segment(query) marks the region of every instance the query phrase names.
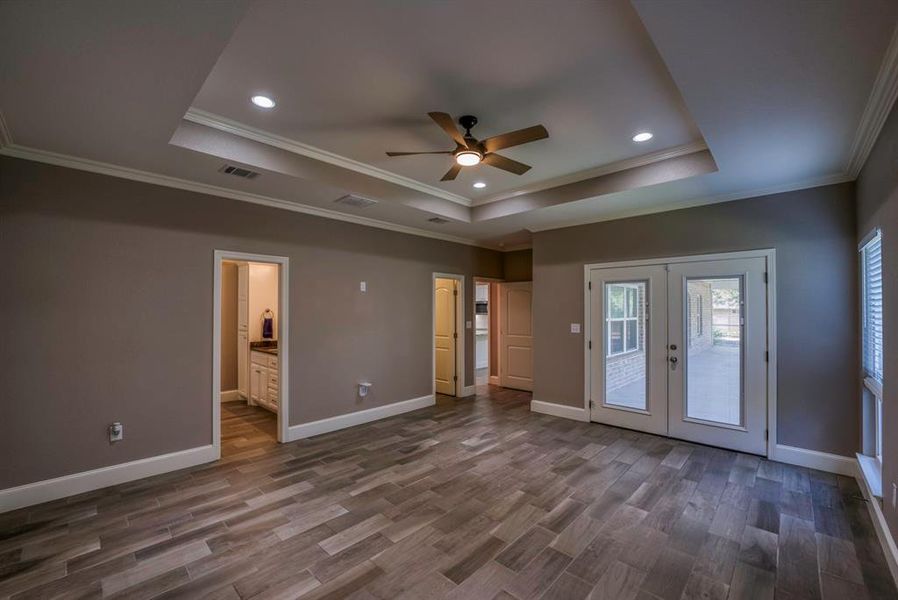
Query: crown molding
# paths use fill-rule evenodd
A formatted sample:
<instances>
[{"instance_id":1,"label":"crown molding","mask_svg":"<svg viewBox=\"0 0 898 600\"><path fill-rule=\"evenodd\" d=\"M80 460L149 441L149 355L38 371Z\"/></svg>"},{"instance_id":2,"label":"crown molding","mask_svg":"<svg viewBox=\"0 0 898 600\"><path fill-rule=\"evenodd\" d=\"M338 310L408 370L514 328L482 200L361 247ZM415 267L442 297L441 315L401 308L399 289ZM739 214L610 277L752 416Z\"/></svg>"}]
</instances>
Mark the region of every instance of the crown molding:
<instances>
[{"instance_id":1,"label":"crown molding","mask_svg":"<svg viewBox=\"0 0 898 600\"><path fill-rule=\"evenodd\" d=\"M860 121L845 169L847 174L853 179L857 178L871 151L885 123L898 96L898 27L896 27L884 57Z\"/></svg>"},{"instance_id":2,"label":"crown molding","mask_svg":"<svg viewBox=\"0 0 898 600\"><path fill-rule=\"evenodd\" d=\"M527 227L527 231L536 232L552 230L581 225L622 219L701 206L764 196L849 182L855 179L844 173L836 173L793 183L711 196L698 196L662 206L650 207L617 213L613 216L597 218L586 217L544 226Z\"/></svg>"},{"instance_id":3,"label":"crown molding","mask_svg":"<svg viewBox=\"0 0 898 600\"><path fill-rule=\"evenodd\" d=\"M285 150L303 156L353 171L468 207L472 206L472 200L391 172L309 145L237 122L228 118L191 107L184 116L185 120L247 139Z\"/></svg>"},{"instance_id":4,"label":"crown molding","mask_svg":"<svg viewBox=\"0 0 898 600\"><path fill-rule=\"evenodd\" d=\"M534 183L510 192L504 192L475 201L473 206L478 206L530 193L541 191L560 186L635 168L702 151L708 150L706 143L701 140L686 144L592 168Z\"/></svg>"},{"instance_id":5,"label":"crown molding","mask_svg":"<svg viewBox=\"0 0 898 600\"><path fill-rule=\"evenodd\" d=\"M304 205L276 198L173 177L79 157L31 148L10 143L4 143L0 148L1 155L102 174L115 177L231 199L360 225L466 245L486 248L494 250L501 250L497 245L481 243L471 239L445 234L321 208Z\"/></svg>"}]
</instances>

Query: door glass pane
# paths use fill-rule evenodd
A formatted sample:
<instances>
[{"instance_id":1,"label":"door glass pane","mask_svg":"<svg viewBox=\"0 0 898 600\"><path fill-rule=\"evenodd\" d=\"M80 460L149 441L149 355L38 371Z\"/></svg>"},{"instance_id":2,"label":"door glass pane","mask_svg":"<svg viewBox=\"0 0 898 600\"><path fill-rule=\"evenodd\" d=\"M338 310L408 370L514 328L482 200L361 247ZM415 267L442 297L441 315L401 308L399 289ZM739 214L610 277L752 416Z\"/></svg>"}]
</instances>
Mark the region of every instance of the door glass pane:
<instances>
[{"instance_id":1,"label":"door glass pane","mask_svg":"<svg viewBox=\"0 0 898 600\"><path fill-rule=\"evenodd\" d=\"M647 360L645 351L646 345L646 300L647 282L605 283L606 300L605 353L605 404L647 410Z\"/></svg>"},{"instance_id":2,"label":"door glass pane","mask_svg":"<svg viewBox=\"0 0 898 600\"><path fill-rule=\"evenodd\" d=\"M607 286L608 308L609 318L622 318L625 316L624 307L624 300L625 288L621 285L611 284Z\"/></svg>"},{"instance_id":3,"label":"door glass pane","mask_svg":"<svg viewBox=\"0 0 898 600\"><path fill-rule=\"evenodd\" d=\"M626 350L636 350L638 346L638 322L634 319L626 321Z\"/></svg>"},{"instance_id":4,"label":"door glass pane","mask_svg":"<svg viewBox=\"0 0 898 600\"><path fill-rule=\"evenodd\" d=\"M622 320L609 321L609 334L610 338L609 343L609 354L618 354L622 353L624 349L623 342L623 333L624 321Z\"/></svg>"},{"instance_id":5,"label":"door glass pane","mask_svg":"<svg viewBox=\"0 0 898 600\"><path fill-rule=\"evenodd\" d=\"M741 278L690 279L687 283L687 296L688 318L685 324L687 345L686 378L686 415L691 418L736 425L742 425L742 371L741 366L742 338L742 293Z\"/></svg>"}]
</instances>

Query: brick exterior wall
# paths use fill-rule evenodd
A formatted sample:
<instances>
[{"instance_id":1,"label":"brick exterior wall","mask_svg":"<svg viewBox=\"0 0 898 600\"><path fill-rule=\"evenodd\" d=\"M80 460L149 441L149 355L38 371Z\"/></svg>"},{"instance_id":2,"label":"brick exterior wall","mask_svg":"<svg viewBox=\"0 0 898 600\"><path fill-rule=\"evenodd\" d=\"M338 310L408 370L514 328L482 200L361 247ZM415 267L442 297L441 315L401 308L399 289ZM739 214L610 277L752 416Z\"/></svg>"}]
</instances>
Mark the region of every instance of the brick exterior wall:
<instances>
[{"instance_id":1,"label":"brick exterior wall","mask_svg":"<svg viewBox=\"0 0 898 600\"><path fill-rule=\"evenodd\" d=\"M689 281L687 285L687 295L689 306L689 325L687 333L687 347L691 354L701 351L713 345L713 314L711 288L710 282L704 281Z\"/></svg>"},{"instance_id":2,"label":"brick exterior wall","mask_svg":"<svg viewBox=\"0 0 898 600\"><path fill-rule=\"evenodd\" d=\"M606 365L606 390L612 391L645 377L645 354L644 349L612 357L607 360Z\"/></svg>"}]
</instances>

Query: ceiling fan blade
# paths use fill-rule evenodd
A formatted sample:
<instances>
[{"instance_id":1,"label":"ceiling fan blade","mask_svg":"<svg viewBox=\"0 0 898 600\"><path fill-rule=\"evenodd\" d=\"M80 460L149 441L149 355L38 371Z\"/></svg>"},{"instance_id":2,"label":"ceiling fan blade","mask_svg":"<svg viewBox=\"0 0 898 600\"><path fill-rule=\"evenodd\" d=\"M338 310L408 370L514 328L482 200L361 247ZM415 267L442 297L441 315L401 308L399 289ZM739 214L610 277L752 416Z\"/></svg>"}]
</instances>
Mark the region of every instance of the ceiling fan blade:
<instances>
[{"instance_id":1,"label":"ceiling fan blade","mask_svg":"<svg viewBox=\"0 0 898 600\"><path fill-rule=\"evenodd\" d=\"M462 166L456 163L457 164L453 164L449 171L441 178L441 181L451 181L455 179L461 170Z\"/></svg>"},{"instance_id":2,"label":"ceiling fan blade","mask_svg":"<svg viewBox=\"0 0 898 600\"><path fill-rule=\"evenodd\" d=\"M428 151L426 152L386 152L386 155L391 157L402 156L423 155L446 154L452 154L452 151Z\"/></svg>"},{"instance_id":3,"label":"ceiling fan blade","mask_svg":"<svg viewBox=\"0 0 898 600\"><path fill-rule=\"evenodd\" d=\"M522 175L532 168L530 166L494 153L490 153L485 156L482 161L483 163L518 175Z\"/></svg>"},{"instance_id":4,"label":"ceiling fan blade","mask_svg":"<svg viewBox=\"0 0 898 600\"><path fill-rule=\"evenodd\" d=\"M459 131L450 115L446 113L438 112L431 112L427 114L437 124L458 144L463 147L468 147L462 135Z\"/></svg>"},{"instance_id":5,"label":"ceiling fan blade","mask_svg":"<svg viewBox=\"0 0 898 600\"><path fill-rule=\"evenodd\" d=\"M549 137L547 130L541 124L523 129L503 134L482 140L481 143L486 152L494 152L503 149L524 144Z\"/></svg>"}]
</instances>

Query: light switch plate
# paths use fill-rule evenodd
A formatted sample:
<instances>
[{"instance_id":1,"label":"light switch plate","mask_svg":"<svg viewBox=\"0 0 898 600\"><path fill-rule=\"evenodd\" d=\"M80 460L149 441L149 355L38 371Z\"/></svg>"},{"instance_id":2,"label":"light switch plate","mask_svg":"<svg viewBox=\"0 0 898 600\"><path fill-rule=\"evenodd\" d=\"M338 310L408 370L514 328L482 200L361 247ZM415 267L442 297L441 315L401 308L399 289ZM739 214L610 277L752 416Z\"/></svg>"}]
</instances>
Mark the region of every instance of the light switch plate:
<instances>
[{"instance_id":1,"label":"light switch plate","mask_svg":"<svg viewBox=\"0 0 898 600\"><path fill-rule=\"evenodd\" d=\"M570 332L575 334L579 334L581 331L581 324L579 323L571 323L570 326Z\"/></svg>"},{"instance_id":2,"label":"light switch plate","mask_svg":"<svg viewBox=\"0 0 898 600\"><path fill-rule=\"evenodd\" d=\"M472 327L472 321L466 321L466 327L467 329L471 329Z\"/></svg>"},{"instance_id":3,"label":"light switch plate","mask_svg":"<svg viewBox=\"0 0 898 600\"><path fill-rule=\"evenodd\" d=\"M367 286L366 281L361 281L360 284L360 291L364 293L367 291Z\"/></svg>"}]
</instances>

